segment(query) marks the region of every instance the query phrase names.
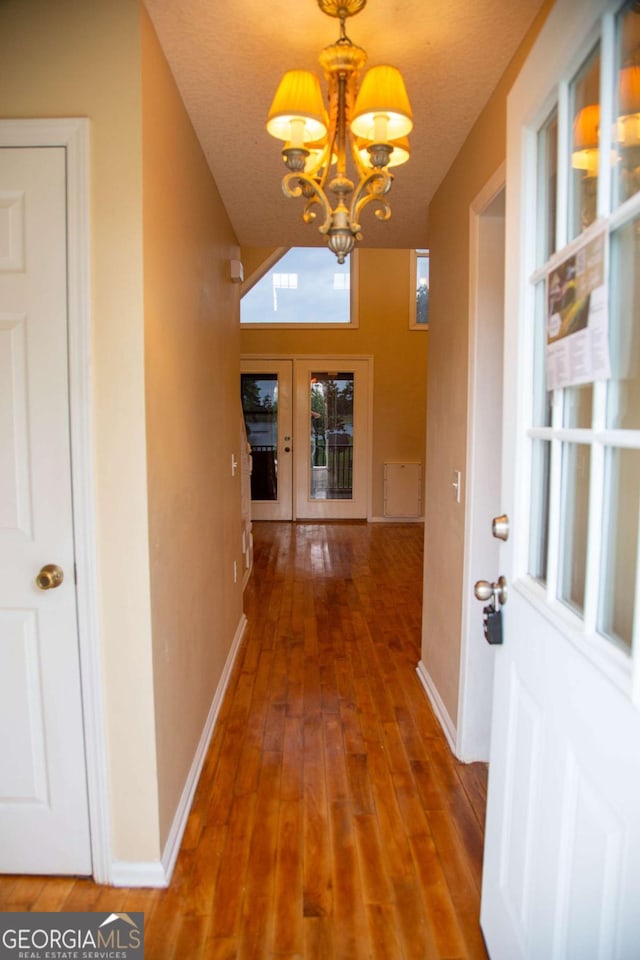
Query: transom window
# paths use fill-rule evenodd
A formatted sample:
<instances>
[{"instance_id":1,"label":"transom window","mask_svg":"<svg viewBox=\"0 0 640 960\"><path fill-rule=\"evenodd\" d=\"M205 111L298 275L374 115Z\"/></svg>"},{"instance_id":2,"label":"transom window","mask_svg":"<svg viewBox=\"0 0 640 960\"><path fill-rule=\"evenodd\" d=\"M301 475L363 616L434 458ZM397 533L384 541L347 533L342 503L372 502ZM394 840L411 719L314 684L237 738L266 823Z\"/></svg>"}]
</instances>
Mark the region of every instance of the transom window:
<instances>
[{"instance_id":1,"label":"transom window","mask_svg":"<svg viewBox=\"0 0 640 960\"><path fill-rule=\"evenodd\" d=\"M326 247L306 248L290 248L254 285L243 297L241 303L241 325L256 327L339 327L350 328L358 325L355 295L357 284L357 256L354 252L342 266Z\"/></svg>"}]
</instances>

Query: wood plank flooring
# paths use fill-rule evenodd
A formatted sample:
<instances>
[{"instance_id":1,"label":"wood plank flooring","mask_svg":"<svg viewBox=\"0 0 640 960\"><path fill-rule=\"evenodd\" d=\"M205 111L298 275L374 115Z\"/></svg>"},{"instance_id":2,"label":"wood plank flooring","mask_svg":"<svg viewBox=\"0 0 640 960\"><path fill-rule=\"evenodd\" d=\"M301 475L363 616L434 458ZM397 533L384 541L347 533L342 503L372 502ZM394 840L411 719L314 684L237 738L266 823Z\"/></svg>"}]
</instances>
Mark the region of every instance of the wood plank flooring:
<instances>
[{"instance_id":1,"label":"wood plank flooring","mask_svg":"<svg viewBox=\"0 0 640 960\"><path fill-rule=\"evenodd\" d=\"M167 890L117 890L74 878L0 877L0 910L56 910L145 911L146 960L295 960L480 960L487 957L478 923L487 766L459 764L453 759L415 672L420 655L422 557L422 529L420 525L255 523L255 569L244 599L249 625L204 766L171 887Z\"/></svg>"}]
</instances>

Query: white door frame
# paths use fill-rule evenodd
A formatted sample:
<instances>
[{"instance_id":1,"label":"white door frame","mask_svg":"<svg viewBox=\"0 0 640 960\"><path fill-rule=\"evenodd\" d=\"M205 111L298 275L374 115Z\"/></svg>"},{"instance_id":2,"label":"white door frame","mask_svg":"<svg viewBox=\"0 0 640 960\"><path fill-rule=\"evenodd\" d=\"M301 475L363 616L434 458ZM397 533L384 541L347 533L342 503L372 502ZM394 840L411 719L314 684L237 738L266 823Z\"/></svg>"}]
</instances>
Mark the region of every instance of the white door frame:
<instances>
[{"instance_id":1,"label":"white door frame","mask_svg":"<svg viewBox=\"0 0 640 960\"><path fill-rule=\"evenodd\" d=\"M487 324L481 261L483 217L506 183L506 163L502 163L472 202L469 211L470 249L469 272L469 321L465 522L459 703L456 725L455 755L464 762L487 761L489 757L493 682L494 648L489 647L482 637L481 606L472 593L473 583L478 579L492 579L498 567L498 541L491 538L490 517L500 514L501 479L499 454L501 447L501 424L487 408L482 386L489 379L497 386L501 408L502 374L502 354L494 356L484 328ZM493 489L487 489L492 479L487 475L495 466L495 483Z\"/></svg>"},{"instance_id":2,"label":"white door frame","mask_svg":"<svg viewBox=\"0 0 640 960\"><path fill-rule=\"evenodd\" d=\"M54 119L0 120L0 147L64 147L66 156L67 192L67 256L69 391L75 561L77 571L76 586L87 783L90 820L93 879L99 883L109 883L111 879L111 840L104 710L99 630L94 477L93 473L92 388L90 370L91 327L89 269L89 120L81 118Z\"/></svg>"}]
</instances>

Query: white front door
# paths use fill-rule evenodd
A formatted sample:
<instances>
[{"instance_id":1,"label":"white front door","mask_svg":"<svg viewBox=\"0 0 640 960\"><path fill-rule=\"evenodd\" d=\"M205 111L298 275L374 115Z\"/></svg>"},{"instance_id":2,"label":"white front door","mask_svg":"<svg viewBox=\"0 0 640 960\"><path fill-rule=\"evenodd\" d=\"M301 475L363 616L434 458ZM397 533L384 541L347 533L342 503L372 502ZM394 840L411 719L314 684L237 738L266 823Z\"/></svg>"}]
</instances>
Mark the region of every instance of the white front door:
<instances>
[{"instance_id":1,"label":"white front door","mask_svg":"<svg viewBox=\"0 0 640 960\"><path fill-rule=\"evenodd\" d=\"M0 871L19 873L91 873L91 864L74 571L67 353L66 160L64 148L0 148L0 803ZM40 573L45 566L60 568L64 579L58 583L56 571Z\"/></svg>"},{"instance_id":2,"label":"white front door","mask_svg":"<svg viewBox=\"0 0 640 960\"><path fill-rule=\"evenodd\" d=\"M611 4L601 0L558 0L512 91L508 103L506 307L502 509L510 516L511 533L500 552L500 567L486 577L507 576L509 595L503 610L504 643L497 650L481 918L491 960L597 960L640 957L640 167L640 83L640 10L637 3ZM611 370L607 377L603 339L609 341ZM598 335L608 307L608 338Z\"/></svg>"}]
</instances>

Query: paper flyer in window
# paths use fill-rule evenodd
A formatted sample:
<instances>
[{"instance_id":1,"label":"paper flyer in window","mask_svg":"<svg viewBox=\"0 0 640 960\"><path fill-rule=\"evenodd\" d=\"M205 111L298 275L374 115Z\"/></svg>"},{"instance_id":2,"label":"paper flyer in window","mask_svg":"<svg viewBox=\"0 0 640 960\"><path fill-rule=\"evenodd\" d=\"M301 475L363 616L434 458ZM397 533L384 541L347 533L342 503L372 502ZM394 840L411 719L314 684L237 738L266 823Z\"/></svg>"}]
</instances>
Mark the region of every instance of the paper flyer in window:
<instances>
[{"instance_id":1,"label":"paper flyer in window","mask_svg":"<svg viewBox=\"0 0 640 960\"><path fill-rule=\"evenodd\" d=\"M547 276L547 325L546 358L547 386L549 390L606 379L610 376L610 366L608 336L608 290L606 264L606 233L600 232L594 237L592 233L589 238L572 247L572 252L549 269Z\"/></svg>"}]
</instances>

